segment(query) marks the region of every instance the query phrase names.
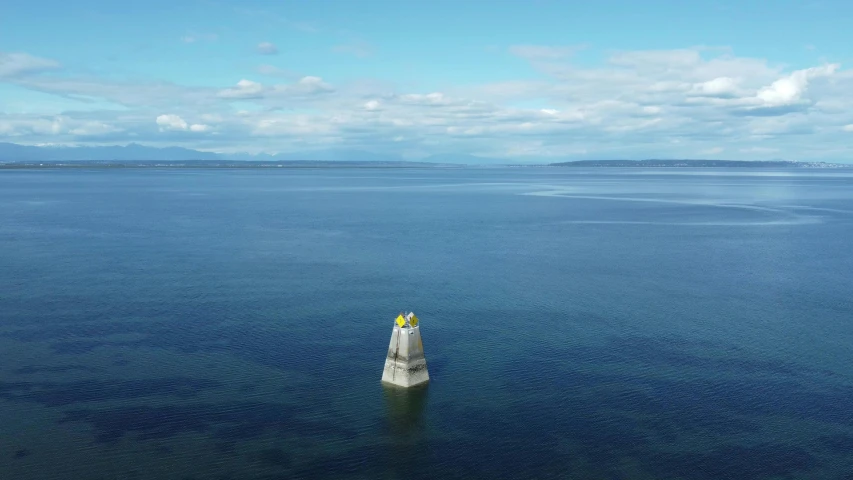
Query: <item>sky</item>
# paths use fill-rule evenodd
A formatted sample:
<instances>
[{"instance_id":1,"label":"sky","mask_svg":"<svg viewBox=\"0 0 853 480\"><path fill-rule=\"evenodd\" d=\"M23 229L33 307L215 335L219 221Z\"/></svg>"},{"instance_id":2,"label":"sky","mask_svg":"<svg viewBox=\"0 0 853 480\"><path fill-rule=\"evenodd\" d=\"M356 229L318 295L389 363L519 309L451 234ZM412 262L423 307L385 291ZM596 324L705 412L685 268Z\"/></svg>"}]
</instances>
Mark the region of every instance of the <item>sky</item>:
<instances>
[{"instance_id":1,"label":"sky","mask_svg":"<svg viewBox=\"0 0 853 480\"><path fill-rule=\"evenodd\" d=\"M202 0L123 2L97 0L9 0L0 4L0 141L30 145L122 145L179 146L214 152L283 153L333 149L368 151L415 160L436 154L465 154L521 162L586 159L696 158L853 162L853 28L853 2L773 0L671 1L599 0L595 2L544 0L316 0L312 1Z\"/></svg>"}]
</instances>

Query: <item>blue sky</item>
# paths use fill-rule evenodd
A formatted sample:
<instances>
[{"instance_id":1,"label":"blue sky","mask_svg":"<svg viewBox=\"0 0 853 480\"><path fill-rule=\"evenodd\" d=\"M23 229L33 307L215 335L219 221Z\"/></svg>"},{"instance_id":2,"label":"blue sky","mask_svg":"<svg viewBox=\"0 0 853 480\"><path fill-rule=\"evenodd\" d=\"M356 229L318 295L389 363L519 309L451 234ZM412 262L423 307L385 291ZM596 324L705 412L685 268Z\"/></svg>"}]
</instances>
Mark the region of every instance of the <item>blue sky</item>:
<instances>
[{"instance_id":1,"label":"blue sky","mask_svg":"<svg viewBox=\"0 0 853 480\"><path fill-rule=\"evenodd\" d=\"M853 1L620 1L576 2L549 0L505 1L468 0L396 1L169 1L123 2L82 0L26 2L0 6L0 142L82 145L140 143L155 146L175 145L222 152L283 152L328 149L359 149L416 159L432 154L461 153L524 161L591 158L691 158L853 160L853 74L850 69L853 35L847 23L853 16Z\"/></svg>"}]
</instances>

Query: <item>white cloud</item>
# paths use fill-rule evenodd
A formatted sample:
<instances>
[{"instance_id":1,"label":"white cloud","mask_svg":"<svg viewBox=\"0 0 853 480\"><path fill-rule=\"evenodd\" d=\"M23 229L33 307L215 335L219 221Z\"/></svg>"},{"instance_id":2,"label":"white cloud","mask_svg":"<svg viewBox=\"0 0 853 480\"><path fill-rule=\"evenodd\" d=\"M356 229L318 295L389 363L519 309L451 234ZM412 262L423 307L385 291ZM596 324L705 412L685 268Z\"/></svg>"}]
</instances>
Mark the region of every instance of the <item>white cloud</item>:
<instances>
[{"instance_id":1,"label":"white cloud","mask_svg":"<svg viewBox=\"0 0 853 480\"><path fill-rule=\"evenodd\" d=\"M613 55L607 60L610 64L638 69L655 69L662 66L671 67L693 67L700 64L702 60L700 52L694 49L681 49L677 50L656 50L642 51L620 52Z\"/></svg>"},{"instance_id":2,"label":"white cloud","mask_svg":"<svg viewBox=\"0 0 853 480\"><path fill-rule=\"evenodd\" d=\"M212 129L210 126L205 124L189 124L180 116L173 114L164 114L156 117L156 122L161 132L172 131L187 131L199 133L206 132ZM206 117L216 119L210 116Z\"/></svg>"},{"instance_id":3,"label":"white cloud","mask_svg":"<svg viewBox=\"0 0 853 480\"><path fill-rule=\"evenodd\" d=\"M124 131L124 129L107 123L103 121L81 118L74 118L66 115L44 116L26 116L22 115L12 116L4 116L0 113L0 134L14 138L42 137L47 136L51 138L62 137L66 139L102 137L107 135Z\"/></svg>"},{"instance_id":4,"label":"white cloud","mask_svg":"<svg viewBox=\"0 0 853 480\"><path fill-rule=\"evenodd\" d=\"M259 98L262 96L264 89L263 84L245 79L241 79L234 87L222 90L218 94L219 97L231 99L242 99Z\"/></svg>"},{"instance_id":5,"label":"white cloud","mask_svg":"<svg viewBox=\"0 0 853 480\"><path fill-rule=\"evenodd\" d=\"M692 92L698 95L702 95L714 97L730 97L735 95L737 91L738 80L728 77L719 77L712 80L695 84L693 86Z\"/></svg>"},{"instance_id":6,"label":"white cloud","mask_svg":"<svg viewBox=\"0 0 853 480\"><path fill-rule=\"evenodd\" d=\"M235 87L220 90L216 96L224 99L237 100L257 100L266 99L271 102L283 99L292 99L296 97L307 96L330 92L334 90L332 86L325 82L320 77L312 76L305 76L296 82L289 84L279 84L267 87L260 83L244 79L239 81Z\"/></svg>"},{"instance_id":7,"label":"white cloud","mask_svg":"<svg viewBox=\"0 0 853 480\"><path fill-rule=\"evenodd\" d=\"M298 86L295 88L304 93L315 93L331 91L332 87L328 83L324 82L322 78L314 76L305 76L298 81Z\"/></svg>"},{"instance_id":8,"label":"white cloud","mask_svg":"<svg viewBox=\"0 0 853 480\"><path fill-rule=\"evenodd\" d=\"M122 131L121 129L105 123L96 121L89 121L68 130L68 132L72 135L84 137L89 136L101 136Z\"/></svg>"},{"instance_id":9,"label":"white cloud","mask_svg":"<svg viewBox=\"0 0 853 480\"><path fill-rule=\"evenodd\" d=\"M24 53L6 53L0 52L0 78L5 77L14 77L43 71L56 69L60 68L60 64L54 60L41 58Z\"/></svg>"},{"instance_id":10,"label":"white cloud","mask_svg":"<svg viewBox=\"0 0 853 480\"><path fill-rule=\"evenodd\" d=\"M160 115L157 119L157 126L159 126L161 132L168 130L187 130L187 122L182 118L176 115L167 114L169 115Z\"/></svg>"},{"instance_id":11,"label":"white cloud","mask_svg":"<svg viewBox=\"0 0 853 480\"><path fill-rule=\"evenodd\" d=\"M399 97L400 101L404 103L416 105L449 105L453 103L451 99L447 98L442 92L433 92L428 94L406 94Z\"/></svg>"},{"instance_id":12,"label":"white cloud","mask_svg":"<svg viewBox=\"0 0 853 480\"><path fill-rule=\"evenodd\" d=\"M404 89L389 82L367 79L331 85L316 75L298 77L268 65L259 69L267 75L293 77L278 84L243 79L231 86L197 86L158 82L130 82L49 72L60 64L47 59L41 64L18 56L12 69L6 56L0 63L4 83L63 98L63 102L78 101L92 112L75 111L56 116L0 114L0 134L20 142L45 143L82 139L88 143L115 139L115 143L137 141L234 151L254 149L286 152L323 144L364 150L426 154L453 151L491 156L506 156L671 157L712 156L718 153L741 158L763 158L770 153L753 149L769 145L790 157L853 159L853 148L844 132L853 130L838 119L853 109L853 73L833 64L794 71L757 59L699 49L614 53L596 65L575 65L569 51L542 49L515 50L541 75L535 80L515 80L455 87L445 84L439 91ZM95 111L92 105L109 106Z\"/></svg>"},{"instance_id":13,"label":"white cloud","mask_svg":"<svg viewBox=\"0 0 853 480\"><path fill-rule=\"evenodd\" d=\"M175 130L186 130L188 126L187 122L178 115L170 114L164 114L156 117L156 123L159 127L160 131Z\"/></svg>"},{"instance_id":14,"label":"white cloud","mask_svg":"<svg viewBox=\"0 0 853 480\"><path fill-rule=\"evenodd\" d=\"M274 55L279 53L278 49L274 43L268 42L262 42L257 45L256 50L259 54L266 55Z\"/></svg>"},{"instance_id":15,"label":"white cloud","mask_svg":"<svg viewBox=\"0 0 853 480\"><path fill-rule=\"evenodd\" d=\"M787 76L775 81L770 85L762 88L757 92L757 97L765 106L774 107L790 105L801 100L801 97L806 90L810 80L831 75L840 67L836 64L828 65L801 70L796 71Z\"/></svg>"}]
</instances>

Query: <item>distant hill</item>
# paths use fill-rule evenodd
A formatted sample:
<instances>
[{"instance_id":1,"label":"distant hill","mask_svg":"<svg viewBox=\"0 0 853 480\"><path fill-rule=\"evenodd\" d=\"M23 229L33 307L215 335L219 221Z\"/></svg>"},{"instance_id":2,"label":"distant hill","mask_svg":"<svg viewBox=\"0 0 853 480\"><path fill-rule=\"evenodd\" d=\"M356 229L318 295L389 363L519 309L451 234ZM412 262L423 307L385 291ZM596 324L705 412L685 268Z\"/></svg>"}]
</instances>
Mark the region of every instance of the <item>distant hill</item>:
<instances>
[{"instance_id":1,"label":"distant hill","mask_svg":"<svg viewBox=\"0 0 853 480\"><path fill-rule=\"evenodd\" d=\"M420 161L431 163L450 164L481 165L497 165L507 163L507 160L477 156L468 154L460 154L446 153L428 156Z\"/></svg>"},{"instance_id":2,"label":"distant hill","mask_svg":"<svg viewBox=\"0 0 853 480\"><path fill-rule=\"evenodd\" d=\"M507 159L491 158L465 154L446 153L433 155L416 162L405 161L401 156L348 149L330 149L274 154L259 154L241 153L223 154L176 147L156 148L133 143L125 146L28 146L9 143L0 143L0 165L5 167L50 163L52 167L63 162L99 162L90 165L117 167L145 166L186 166L202 167L305 166L312 164L370 165L437 166L489 166L510 165ZM801 167L824 168L846 166L822 162L766 161L697 160L658 159L640 160L584 160L550 163L543 159L527 158L514 166L594 167L706 167L797 168ZM185 165L179 162L194 162Z\"/></svg>"},{"instance_id":3,"label":"distant hill","mask_svg":"<svg viewBox=\"0 0 853 480\"><path fill-rule=\"evenodd\" d=\"M349 149L328 149L274 154L226 153L207 152L177 147L159 148L145 146L133 143L125 146L70 147L60 146L28 146L9 143L0 143L0 163L76 161L186 161L195 160L290 162L298 161L331 162L406 162L401 156ZM449 153L430 156L417 162L424 164L454 164L481 165L505 163L505 160L482 157L464 154L453 154Z\"/></svg>"},{"instance_id":4,"label":"distant hill","mask_svg":"<svg viewBox=\"0 0 853 480\"><path fill-rule=\"evenodd\" d=\"M68 161L91 160L119 160L123 161L142 160L210 160L219 159L216 154L177 147L155 148L132 143L126 146L65 147L61 146L26 146L9 143L0 143L0 161Z\"/></svg>"},{"instance_id":5,"label":"distant hill","mask_svg":"<svg viewBox=\"0 0 853 480\"><path fill-rule=\"evenodd\" d=\"M274 155L262 154L253 155L248 153L220 154L177 147L158 148L145 146L133 143L125 146L85 146L75 147L53 146L28 146L9 143L0 143L0 161L5 163L35 161L178 161L201 160L250 161L357 161L400 162L404 160L400 157L356 150L332 149L278 154Z\"/></svg>"},{"instance_id":6,"label":"distant hill","mask_svg":"<svg viewBox=\"0 0 853 480\"><path fill-rule=\"evenodd\" d=\"M361 162L403 162L402 157L394 155L380 154L366 151L342 149L327 149L323 150L285 153L276 154L272 155L268 154L251 154L245 153L223 154L217 154L217 157L222 160L257 161L317 161L346 162L350 161Z\"/></svg>"},{"instance_id":7,"label":"distant hill","mask_svg":"<svg viewBox=\"0 0 853 480\"><path fill-rule=\"evenodd\" d=\"M744 161L722 160L662 160L650 159L648 160L584 160L554 163L549 164L550 166L567 167L642 167L646 168L655 167L723 167L772 168L832 167L837 167L842 165L820 162L800 162L779 160L767 161Z\"/></svg>"}]
</instances>

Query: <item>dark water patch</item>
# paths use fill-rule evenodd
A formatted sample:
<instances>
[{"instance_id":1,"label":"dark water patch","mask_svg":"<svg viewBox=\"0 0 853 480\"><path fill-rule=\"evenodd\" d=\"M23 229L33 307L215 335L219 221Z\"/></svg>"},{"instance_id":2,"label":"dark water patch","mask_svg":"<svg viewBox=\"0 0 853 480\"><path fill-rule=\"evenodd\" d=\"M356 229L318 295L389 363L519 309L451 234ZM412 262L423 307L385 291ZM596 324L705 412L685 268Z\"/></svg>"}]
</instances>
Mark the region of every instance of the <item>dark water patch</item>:
<instances>
[{"instance_id":1,"label":"dark water patch","mask_svg":"<svg viewBox=\"0 0 853 480\"><path fill-rule=\"evenodd\" d=\"M73 355L89 353L95 349L104 346L111 345L110 342L95 340L79 340L77 341L59 342L51 344L53 351L59 354L68 354Z\"/></svg>"},{"instance_id":2,"label":"dark water patch","mask_svg":"<svg viewBox=\"0 0 853 480\"><path fill-rule=\"evenodd\" d=\"M154 448L154 451L156 454L166 456L171 455L175 452L173 448L161 445L159 445Z\"/></svg>"},{"instance_id":3,"label":"dark water patch","mask_svg":"<svg viewBox=\"0 0 853 480\"><path fill-rule=\"evenodd\" d=\"M411 455L410 465L400 465L400 473L407 478L427 479L432 478L466 479L473 478L506 479L529 478L557 478L572 466L574 460L564 452L544 443L536 445L517 442L514 433L503 436L495 436L480 439L473 437L457 442L430 442L417 456Z\"/></svg>"},{"instance_id":4,"label":"dark water patch","mask_svg":"<svg viewBox=\"0 0 853 480\"><path fill-rule=\"evenodd\" d=\"M13 456L14 459L20 459L28 456L32 453L27 449L20 449L15 452Z\"/></svg>"},{"instance_id":5,"label":"dark water patch","mask_svg":"<svg viewBox=\"0 0 853 480\"><path fill-rule=\"evenodd\" d=\"M280 448L270 448L259 451L254 457L256 460L263 464L278 467L288 467L293 463L292 455Z\"/></svg>"},{"instance_id":6,"label":"dark water patch","mask_svg":"<svg viewBox=\"0 0 853 480\"><path fill-rule=\"evenodd\" d=\"M449 360L446 355L436 355L430 356L429 352L425 352L427 359L427 366L428 372L431 377L440 378L444 372L447 367Z\"/></svg>"},{"instance_id":7,"label":"dark water patch","mask_svg":"<svg viewBox=\"0 0 853 480\"><path fill-rule=\"evenodd\" d=\"M567 357L586 362L600 363L629 364L633 366L640 364L681 368L693 368L704 371L738 374L759 374L763 373L792 376L803 376L814 372L810 369L780 361L771 361L747 357L743 352L728 345L714 342L688 340L676 337L664 338L632 337L612 337L602 346L576 346L568 348L564 352ZM717 350L717 355L700 355L698 352L704 350Z\"/></svg>"},{"instance_id":8,"label":"dark water patch","mask_svg":"<svg viewBox=\"0 0 853 480\"><path fill-rule=\"evenodd\" d=\"M842 454L853 455L853 436L838 434L840 435L833 435L823 436L817 439L819 446L834 453Z\"/></svg>"},{"instance_id":9,"label":"dark water patch","mask_svg":"<svg viewBox=\"0 0 853 480\"><path fill-rule=\"evenodd\" d=\"M798 372L794 367L774 368L769 362L755 361L749 358L730 358L722 362L654 341L647 342L630 339L624 343L609 342L605 347L562 348L543 345L535 357L509 358L503 369L507 388L521 395L532 393L559 402L587 402L581 397L575 397L572 392L595 391L594 405L574 405L645 414L655 418L658 426L670 421L681 426L684 431L707 431L711 433L730 434L756 430L756 417L767 415L786 415L848 426L853 424L853 387L827 383L821 388L814 384L818 380L805 375L808 369ZM678 375L662 375L654 370L639 368L637 364L643 362L677 369ZM624 368L596 360L620 358L617 364L626 364ZM706 365L699 370L706 373L687 373L684 368ZM738 365L738 375L720 366ZM628 355L611 353L620 350L621 345L627 345ZM729 374L720 375L720 369Z\"/></svg>"},{"instance_id":10,"label":"dark water patch","mask_svg":"<svg viewBox=\"0 0 853 480\"><path fill-rule=\"evenodd\" d=\"M113 442L128 434L137 434L141 440L169 438L181 433L190 432L208 433L212 438L227 442L236 442L274 432L281 434L296 434L303 437L349 440L357 437L357 432L340 425L335 417L325 421L306 420L296 417L300 410L290 406L279 404L245 402L241 403L209 404L202 403L175 405L157 407L139 406L97 410L91 409L69 411L61 422L87 422L93 427L98 442Z\"/></svg>"},{"instance_id":11,"label":"dark water patch","mask_svg":"<svg viewBox=\"0 0 853 480\"><path fill-rule=\"evenodd\" d=\"M19 368L13 372L17 374L26 375L40 373L62 373L74 371L87 372L99 372L97 368L81 365L43 366L32 365Z\"/></svg>"},{"instance_id":12,"label":"dark water patch","mask_svg":"<svg viewBox=\"0 0 853 480\"><path fill-rule=\"evenodd\" d=\"M217 453L224 454L234 454L236 451L236 442L232 441L220 441L213 444L214 449Z\"/></svg>"},{"instance_id":13,"label":"dark water patch","mask_svg":"<svg viewBox=\"0 0 853 480\"><path fill-rule=\"evenodd\" d=\"M769 443L753 446L729 446L721 447L709 452L681 452L672 454L660 453L644 460L647 465L647 469L660 479L714 480L725 479L754 480L777 478L788 478L808 471L819 465L818 461L804 449L795 446Z\"/></svg>"},{"instance_id":14,"label":"dark water patch","mask_svg":"<svg viewBox=\"0 0 853 480\"><path fill-rule=\"evenodd\" d=\"M501 366L501 376L506 379L503 393L511 399L509 405L486 405L462 408L443 403L434 406L439 416L454 419L441 427L461 430L473 437L491 437L495 431L511 431L519 439L530 439L531 444L540 445L555 442L569 443L577 459L607 478L618 478L619 472L606 466L618 465L621 459L630 458L634 464L652 458L660 459L661 465L647 467L658 478L770 478L776 475L790 475L816 467L816 460L806 451L798 447L768 443L753 449L724 449L704 456L685 453L681 456L668 455L663 449L709 438L749 435L754 438L772 441L772 436L761 433L765 416L787 416L796 421L806 419L848 427L853 424L853 389L835 384L819 389L805 379L784 375L691 375L661 375L655 370L593 366L580 371L570 356L564 361L559 347L542 346L535 357L509 358ZM824 447L838 455L846 449L853 451L850 438L825 439ZM689 473L700 468L714 473L707 476ZM766 454L767 460L750 456ZM733 475L742 468L745 476ZM757 465L745 467L751 461Z\"/></svg>"},{"instance_id":15,"label":"dark water patch","mask_svg":"<svg viewBox=\"0 0 853 480\"><path fill-rule=\"evenodd\" d=\"M723 412L752 416L771 415L786 415L846 426L853 426L853 387L838 387L820 391L808 388L798 383L779 381L762 381L746 378L739 379L714 379L677 381L673 380L646 382L653 392L654 397L662 406L680 411L698 407L708 413Z\"/></svg>"},{"instance_id":16,"label":"dark water patch","mask_svg":"<svg viewBox=\"0 0 853 480\"><path fill-rule=\"evenodd\" d=\"M60 383L48 382L0 382L0 398L8 400L34 402L50 407L62 406L84 402L116 400L168 395L187 398L195 396L200 392L221 387L222 383L217 381L182 377L168 377L156 379L124 380L107 381L99 380L87 380Z\"/></svg>"},{"instance_id":17,"label":"dark water patch","mask_svg":"<svg viewBox=\"0 0 853 480\"><path fill-rule=\"evenodd\" d=\"M409 460L416 456L413 451L411 455L406 455L407 461L400 461L398 456L400 452L395 452L393 446L387 446L376 444L352 448L342 453L325 455L320 459L303 462L294 461L293 467L284 477L269 477L269 479L312 478L345 478L355 476L363 478L386 478L389 471L398 470L392 478L418 478L417 466L410 465ZM434 474L431 478L438 478Z\"/></svg>"},{"instance_id":18,"label":"dark water patch","mask_svg":"<svg viewBox=\"0 0 853 480\"><path fill-rule=\"evenodd\" d=\"M342 362L340 357L366 356L375 352L348 345L341 350L316 347L317 334L309 329L283 331L246 324L242 325L221 325L209 324L199 318L198 323L184 322L154 326L150 328L138 322L133 322L134 327L126 329L126 333L139 333L144 337L132 340L111 340L91 331L92 337L54 342L50 345L54 352L61 354L85 354L102 347L161 349L187 354L203 352L208 353L227 353L258 364L277 369L311 371L313 365L334 364L336 369L324 373L343 380L362 373L356 362ZM314 318L310 315L299 319L299 324L322 324L324 317ZM55 337L49 332L45 332L46 338Z\"/></svg>"},{"instance_id":19,"label":"dark water patch","mask_svg":"<svg viewBox=\"0 0 853 480\"><path fill-rule=\"evenodd\" d=\"M78 322L58 325L45 324L31 325L27 327L5 332L0 335L25 342L42 342L60 339L85 338L105 338L113 335L146 333L151 334L161 333L168 328L168 322L156 321L109 321L109 316L82 319Z\"/></svg>"},{"instance_id":20,"label":"dark water patch","mask_svg":"<svg viewBox=\"0 0 853 480\"><path fill-rule=\"evenodd\" d=\"M463 446L457 443L431 444L428 448L434 452L433 462L445 461L462 468L459 476L487 478L541 478L537 472L544 474L552 467L558 470L560 465L567 469L575 460L594 466L598 474L612 478L619 473L615 466L624 458L641 458L655 453L654 445L640 423L629 417L597 411L593 407L543 399L526 398L517 404L508 406L489 405L460 407L452 404L436 405L436 416L451 419L447 424L439 423L437 427L457 432L471 441ZM476 472L491 462L494 466L485 474Z\"/></svg>"}]
</instances>

